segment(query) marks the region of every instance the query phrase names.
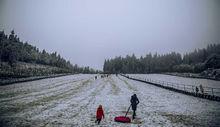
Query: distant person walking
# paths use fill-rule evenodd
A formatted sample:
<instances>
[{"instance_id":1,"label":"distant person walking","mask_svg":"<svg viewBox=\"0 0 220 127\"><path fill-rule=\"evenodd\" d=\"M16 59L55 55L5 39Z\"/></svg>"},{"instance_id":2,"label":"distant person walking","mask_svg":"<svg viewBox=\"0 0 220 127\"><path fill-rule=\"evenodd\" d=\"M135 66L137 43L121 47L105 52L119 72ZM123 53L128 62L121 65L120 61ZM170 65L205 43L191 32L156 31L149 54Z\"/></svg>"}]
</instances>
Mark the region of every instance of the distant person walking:
<instances>
[{"instance_id":1,"label":"distant person walking","mask_svg":"<svg viewBox=\"0 0 220 127\"><path fill-rule=\"evenodd\" d=\"M133 112L132 118L135 119L137 106L139 104L139 100L136 95L137 94L135 94L131 96L131 100L130 100Z\"/></svg>"},{"instance_id":2,"label":"distant person walking","mask_svg":"<svg viewBox=\"0 0 220 127\"><path fill-rule=\"evenodd\" d=\"M196 85L196 96L198 94L199 90L199 89Z\"/></svg>"},{"instance_id":3,"label":"distant person walking","mask_svg":"<svg viewBox=\"0 0 220 127\"><path fill-rule=\"evenodd\" d=\"M99 122L98 123L99 125L103 117L104 120L104 112L102 106L103 105L99 105L99 107L97 109L96 115L96 119L95 123Z\"/></svg>"},{"instance_id":4,"label":"distant person walking","mask_svg":"<svg viewBox=\"0 0 220 127\"><path fill-rule=\"evenodd\" d=\"M200 87L199 85L201 93L204 94L204 90L202 85L200 83Z\"/></svg>"}]
</instances>

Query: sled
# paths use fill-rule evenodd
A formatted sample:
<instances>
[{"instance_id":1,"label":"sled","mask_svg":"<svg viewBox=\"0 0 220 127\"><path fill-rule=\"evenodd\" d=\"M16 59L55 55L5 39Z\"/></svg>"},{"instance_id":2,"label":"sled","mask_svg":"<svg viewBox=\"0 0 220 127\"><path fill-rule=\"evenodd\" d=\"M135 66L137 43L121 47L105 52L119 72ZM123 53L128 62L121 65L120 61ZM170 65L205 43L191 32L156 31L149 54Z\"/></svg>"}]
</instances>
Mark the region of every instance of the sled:
<instances>
[{"instance_id":1,"label":"sled","mask_svg":"<svg viewBox=\"0 0 220 127\"><path fill-rule=\"evenodd\" d=\"M131 121L131 119L129 117L123 116L118 116L117 118L116 116L114 120L117 122L128 123L132 122Z\"/></svg>"},{"instance_id":2,"label":"sled","mask_svg":"<svg viewBox=\"0 0 220 127\"><path fill-rule=\"evenodd\" d=\"M115 122L127 123L131 123L131 119L128 117L127 116L128 111L129 112L131 105L130 105L125 115L126 116L121 116L115 117L114 121L115 119Z\"/></svg>"}]
</instances>

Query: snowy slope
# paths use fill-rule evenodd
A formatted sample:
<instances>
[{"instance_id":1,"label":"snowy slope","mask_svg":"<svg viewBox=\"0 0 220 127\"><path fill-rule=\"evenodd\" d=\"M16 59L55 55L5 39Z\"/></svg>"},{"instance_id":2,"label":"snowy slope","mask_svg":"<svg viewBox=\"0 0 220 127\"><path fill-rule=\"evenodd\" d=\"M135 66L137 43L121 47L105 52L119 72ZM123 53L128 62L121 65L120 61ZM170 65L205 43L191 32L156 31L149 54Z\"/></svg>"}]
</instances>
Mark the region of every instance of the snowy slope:
<instances>
[{"instance_id":1,"label":"snowy slope","mask_svg":"<svg viewBox=\"0 0 220 127\"><path fill-rule=\"evenodd\" d=\"M209 79L191 78L181 77L168 75L162 74L129 74L129 76L137 79L146 80L156 81L158 83L166 86L167 85L171 87L173 87L177 89L185 90L191 92L195 92L195 87L201 88L198 86L202 85L204 90L204 93L207 94L211 95L220 96L220 81L211 80ZM200 90L199 92L201 92Z\"/></svg>"},{"instance_id":2,"label":"snowy slope","mask_svg":"<svg viewBox=\"0 0 220 127\"><path fill-rule=\"evenodd\" d=\"M79 126L83 127L88 126L98 126L94 123L96 110L99 104L102 104L105 112L105 118L99 126L113 127L148 126L220 126L220 103L203 99L193 97L173 92L147 84L130 80L120 76L111 75L107 78L99 78L94 81L94 75L71 75L73 76L68 76L23 83L21 83L5 86L0 86L0 121L1 125L10 126L29 126L27 125L36 126ZM140 124L126 124L114 122L114 116L124 115L130 104L130 96L135 93L136 93L140 101L137 111L137 116L142 123ZM130 111L127 116L131 117L132 112Z\"/></svg>"},{"instance_id":3,"label":"snowy slope","mask_svg":"<svg viewBox=\"0 0 220 127\"><path fill-rule=\"evenodd\" d=\"M138 77L144 79L148 79L157 80L169 82L181 84L190 85L199 86L201 84L205 87L207 87L220 88L220 81L217 81L208 79L192 78L181 77L168 75L162 74L132 74L129 76L133 76Z\"/></svg>"}]
</instances>

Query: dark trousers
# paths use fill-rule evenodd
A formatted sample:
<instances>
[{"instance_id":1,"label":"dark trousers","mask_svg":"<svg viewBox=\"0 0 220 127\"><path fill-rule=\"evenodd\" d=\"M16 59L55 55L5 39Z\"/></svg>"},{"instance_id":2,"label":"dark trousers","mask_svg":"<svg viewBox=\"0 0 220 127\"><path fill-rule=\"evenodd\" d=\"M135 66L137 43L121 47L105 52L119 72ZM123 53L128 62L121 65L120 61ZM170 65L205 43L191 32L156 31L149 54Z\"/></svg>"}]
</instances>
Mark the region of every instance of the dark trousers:
<instances>
[{"instance_id":1,"label":"dark trousers","mask_svg":"<svg viewBox=\"0 0 220 127\"><path fill-rule=\"evenodd\" d=\"M132 105L132 107L133 113L132 118L135 119L136 113L137 105Z\"/></svg>"},{"instance_id":2,"label":"dark trousers","mask_svg":"<svg viewBox=\"0 0 220 127\"><path fill-rule=\"evenodd\" d=\"M136 110L133 110L133 113L132 118L135 119L136 114Z\"/></svg>"},{"instance_id":3,"label":"dark trousers","mask_svg":"<svg viewBox=\"0 0 220 127\"><path fill-rule=\"evenodd\" d=\"M96 122L98 122L99 125L101 120L102 119L96 119L95 123Z\"/></svg>"}]
</instances>

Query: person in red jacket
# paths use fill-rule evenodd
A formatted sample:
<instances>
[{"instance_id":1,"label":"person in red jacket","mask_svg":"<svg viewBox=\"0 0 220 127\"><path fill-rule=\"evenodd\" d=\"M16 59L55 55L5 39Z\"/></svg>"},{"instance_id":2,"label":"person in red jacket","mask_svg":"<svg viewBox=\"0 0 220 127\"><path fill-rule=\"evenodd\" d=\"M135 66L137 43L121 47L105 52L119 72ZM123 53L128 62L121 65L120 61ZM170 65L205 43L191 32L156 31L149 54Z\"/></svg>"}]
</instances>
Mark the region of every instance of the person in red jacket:
<instances>
[{"instance_id":1,"label":"person in red jacket","mask_svg":"<svg viewBox=\"0 0 220 127\"><path fill-rule=\"evenodd\" d=\"M101 119L102 121L102 116L104 120L104 112L102 106L103 105L99 105L98 109L97 107L96 118L96 123L97 121L99 125L100 123Z\"/></svg>"}]
</instances>

